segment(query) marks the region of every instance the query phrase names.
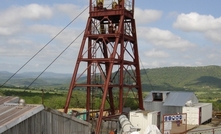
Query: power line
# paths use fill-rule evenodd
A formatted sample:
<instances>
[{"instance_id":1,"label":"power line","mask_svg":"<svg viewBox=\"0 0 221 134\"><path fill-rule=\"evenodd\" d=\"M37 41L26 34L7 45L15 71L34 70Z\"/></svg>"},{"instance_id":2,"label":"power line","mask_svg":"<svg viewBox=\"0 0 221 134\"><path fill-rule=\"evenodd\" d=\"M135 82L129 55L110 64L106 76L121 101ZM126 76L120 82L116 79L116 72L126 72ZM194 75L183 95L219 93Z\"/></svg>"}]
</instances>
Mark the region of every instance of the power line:
<instances>
[{"instance_id":1,"label":"power line","mask_svg":"<svg viewBox=\"0 0 221 134\"><path fill-rule=\"evenodd\" d=\"M141 58L139 58L141 62L140 62L145 73L148 81L150 84L152 90L154 90L151 82L147 74L147 72L142 63Z\"/></svg>"},{"instance_id":2,"label":"power line","mask_svg":"<svg viewBox=\"0 0 221 134\"><path fill-rule=\"evenodd\" d=\"M32 81L29 85L28 87L27 85L27 88L25 90L29 88L42 74L56 61L69 47L84 33L84 29L70 44L56 57L43 71L33 80L35 81Z\"/></svg>"},{"instance_id":3,"label":"power line","mask_svg":"<svg viewBox=\"0 0 221 134\"><path fill-rule=\"evenodd\" d=\"M0 87L1 88L10 80L22 69L35 57L46 47L59 35L70 25L82 14L89 8L89 6L87 7L82 11L70 22L59 32L47 43L36 53L25 63L10 77L3 83ZM70 46L73 42L63 51L62 52L58 57L57 56L55 60ZM77 38L83 33L84 32L82 32ZM54 61L53 61L49 66L54 62ZM44 71L48 68L49 67L47 67ZM74 42L76 40L75 38ZM40 76L42 74L41 72ZM31 85L33 83L32 81Z\"/></svg>"}]
</instances>

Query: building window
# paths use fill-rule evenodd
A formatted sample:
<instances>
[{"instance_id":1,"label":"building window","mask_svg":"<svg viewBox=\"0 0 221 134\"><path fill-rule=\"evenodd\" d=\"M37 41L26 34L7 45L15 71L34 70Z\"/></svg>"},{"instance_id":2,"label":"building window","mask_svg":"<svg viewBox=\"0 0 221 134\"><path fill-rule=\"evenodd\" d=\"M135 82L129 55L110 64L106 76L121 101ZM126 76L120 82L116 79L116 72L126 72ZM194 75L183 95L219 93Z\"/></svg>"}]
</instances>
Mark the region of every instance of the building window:
<instances>
[{"instance_id":1,"label":"building window","mask_svg":"<svg viewBox=\"0 0 221 134\"><path fill-rule=\"evenodd\" d=\"M161 93L155 93L151 94L153 95L153 101L163 101L163 94Z\"/></svg>"}]
</instances>

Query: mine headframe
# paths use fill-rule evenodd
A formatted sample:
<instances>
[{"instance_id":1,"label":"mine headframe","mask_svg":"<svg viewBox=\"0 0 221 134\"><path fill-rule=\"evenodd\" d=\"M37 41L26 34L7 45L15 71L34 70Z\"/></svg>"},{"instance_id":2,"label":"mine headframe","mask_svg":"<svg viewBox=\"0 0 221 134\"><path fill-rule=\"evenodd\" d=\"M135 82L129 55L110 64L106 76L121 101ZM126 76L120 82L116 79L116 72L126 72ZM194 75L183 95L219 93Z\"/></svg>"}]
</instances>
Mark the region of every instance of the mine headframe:
<instances>
[{"instance_id":1,"label":"mine headframe","mask_svg":"<svg viewBox=\"0 0 221 134\"><path fill-rule=\"evenodd\" d=\"M94 2L90 0L89 16L87 22L86 27L80 48L75 67L70 86L64 111L67 112L69 107L70 101L72 97L72 91L78 87L86 89L86 103L87 119L89 119L90 112L93 111L93 93L96 91L100 91L99 93L102 98L98 112L100 116L98 117L95 134L99 134L101 124L102 120L122 114L126 98L130 95L127 93L131 90L134 95L134 98L137 102L138 108L143 109L143 104L141 84L139 60L138 48L135 22L134 15L134 0L98 0ZM86 82L79 81L82 76L86 76L87 78ZM108 111L109 115L104 117L104 111Z\"/></svg>"}]
</instances>

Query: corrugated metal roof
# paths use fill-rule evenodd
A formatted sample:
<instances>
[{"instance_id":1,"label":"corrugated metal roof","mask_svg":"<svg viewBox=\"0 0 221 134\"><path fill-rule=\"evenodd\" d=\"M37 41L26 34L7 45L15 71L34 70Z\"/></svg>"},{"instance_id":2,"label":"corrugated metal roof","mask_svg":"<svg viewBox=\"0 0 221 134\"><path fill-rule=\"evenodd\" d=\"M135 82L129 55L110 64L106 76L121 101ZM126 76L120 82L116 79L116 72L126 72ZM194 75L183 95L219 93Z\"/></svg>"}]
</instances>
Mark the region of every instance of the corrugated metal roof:
<instances>
[{"instance_id":1,"label":"corrugated metal roof","mask_svg":"<svg viewBox=\"0 0 221 134\"><path fill-rule=\"evenodd\" d=\"M18 102L19 98L17 97L0 97L0 133L4 132L5 130L9 129L14 126L28 118L37 113L43 110L44 109L43 105L20 105Z\"/></svg>"},{"instance_id":2,"label":"corrugated metal roof","mask_svg":"<svg viewBox=\"0 0 221 134\"><path fill-rule=\"evenodd\" d=\"M185 106L186 102L190 100L194 102L192 103L198 103L198 99L197 98L193 92L172 91L151 91L149 95L144 99L144 102L153 102L153 95L151 94L156 93L161 93L165 95L165 99L161 102L163 102L163 106Z\"/></svg>"},{"instance_id":3,"label":"corrugated metal roof","mask_svg":"<svg viewBox=\"0 0 221 134\"><path fill-rule=\"evenodd\" d=\"M165 100L163 104L163 106L185 106L186 102L190 100L192 100L192 98L195 98L195 94L192 92L170 92Z\"/></svg>"},{"instance_id":4,"label":"corrugated metal roof","mask_svg":"<svg viewBox=\"0 0 221 134\"><path fill-rule=\"evenodd\" d=\"M16 102L18 103L19 99L18 97L14 97L10 96L2 97L0 95L0 105L5 103L9 103Z\"/></svg>"}]
</instances>

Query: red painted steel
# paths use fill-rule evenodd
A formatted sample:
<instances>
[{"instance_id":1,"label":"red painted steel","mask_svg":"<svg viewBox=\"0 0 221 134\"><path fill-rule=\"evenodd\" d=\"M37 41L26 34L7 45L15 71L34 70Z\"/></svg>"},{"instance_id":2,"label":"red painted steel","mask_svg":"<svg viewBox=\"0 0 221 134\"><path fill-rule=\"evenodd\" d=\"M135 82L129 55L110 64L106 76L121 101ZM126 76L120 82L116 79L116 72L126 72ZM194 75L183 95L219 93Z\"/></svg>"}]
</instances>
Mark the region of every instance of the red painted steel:
<instances>
[{"instance_id":1,"label":"red painted steel","mask_svg":"<svg viewBox=\"0 0 221 134\"><path fill-rule=\"evenodd\" d=\"M143 110L143 104L141 84L138 50L136 31L136 26L134 18L134 0L118 0L118 2L110 0L107 1L103 0L97 0L95 3L90 0L90 4L89 15L85 31L77 59L68 94L64 111L67 113L72 95L72 91L76 88L81 88L85 89L87 94L86 109L88 113L86 118L89 119L90 113L93 109L93 94L99 92L102 99L100 106L99 115L96 127L95 133L99 134L102 120L108 117L103 117L103 113L108 106L109 109L110 117L114 117L117 115L122 113L128 92L132 91L135 95L134 99L137 100L138 107ZM82 76L86 76L88 80L84 83L79 81Z\"/></svg>"}]
</instances>

